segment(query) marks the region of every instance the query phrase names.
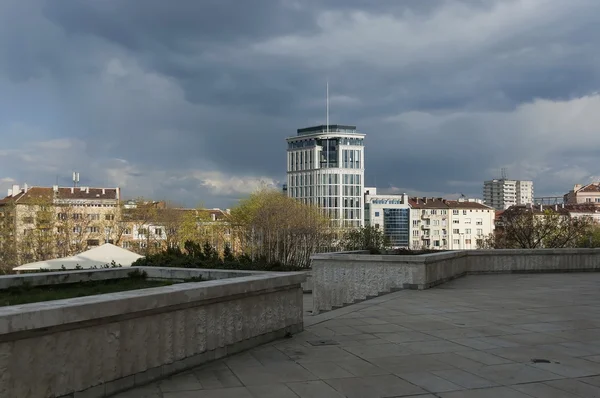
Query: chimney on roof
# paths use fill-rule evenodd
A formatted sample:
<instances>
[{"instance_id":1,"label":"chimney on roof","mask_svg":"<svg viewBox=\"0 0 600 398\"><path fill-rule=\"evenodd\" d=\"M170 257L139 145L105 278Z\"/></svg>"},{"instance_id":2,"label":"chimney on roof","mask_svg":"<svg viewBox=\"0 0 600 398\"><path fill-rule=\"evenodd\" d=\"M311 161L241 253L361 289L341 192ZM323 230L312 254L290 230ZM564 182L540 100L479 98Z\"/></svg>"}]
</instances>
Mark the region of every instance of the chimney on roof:
<instances>
[{"instance_id":1,"label":"chimney on roof","mask_svg":"<svg viewBox=\"0 0 600 398\"><path fill-rule=\"evenodd\" d=\"M561 205L561 206L564 210L565 206L564 201Z\"/></svg>"},{"instance_id":2,"label":"chimney on roof","mask_svg":"<svg viewBox=\"0 0 600 398\"><path fill-rule=\"evenodd\" d=\"M12 188L12 196L15 196L19 194L20 192L20 186L18 185L13 185Z\"/></svg>"},{"instance_id":3,"label":"chimney on roof","mask_svg":"<svg viewBox=\"0 0 600 398\"><path fill-rule=\"evenodd\" d=\"M89 187L86 187L85 190L86 194L89 194Z\"/></svg>"},{"instance_id":4,"label":"chimney on roof","mask_svg":"<svg viewBox=\"0 0 600 398\"><path fill-rule=\"evenodd\" d=\"M53 191L54 193L58 193L59 189L59 186L57 185L53 185Z\"/></svg>"},{"instance_id":5,"label":"chimney on roof","mask_svg":"<svg viewBox=\"0 0 600 398\"><path fill-rule=\"evenodd\" d=\"M558 204L555 204L555 211L558 211Z\"/></svg>"},{"instance_id":6,"label":"chimney on roof","mask_svg":"<svg viewBox=\"0 0 600 398\"><path fill-rule=\"evenodd\" d=\"M25 182L24 187L24 193L27 193L28 189L28 186Z\"/></svg>"},{"instance_id":7,"label":"chimney on roof","mask_svg":"<svg viewBox=\"0 0 600 398\"><path fill-rule=\"evenodd\" d=\"M12 190L13 189L9 188L7 194L8 197L11 197L12 195Z\"/></svg>"},{"instance_id":8,"label":"chimney on roof","mask_svg":"<svg viewBox=\"0 0 600 398\"><path fill-rule=\"evenodd\" d=\"M539 207L540 211L543 211L543 206L541 203Z\"/></svg>"},{"instance_id":9,"label":"chimney on roof","mask_svg":"<svg viewBox=\"0 0 600 398\"><path fill-rule=\"evenodd\" d=\"M74 187L71 187L71 194L74 194Z\"/></svg>"},{"instance_id":10,"label":"chimney on roof","mask_svg":"<svg viewBox=\"0 0 600 398\"><path fill-rule=\"evenodd\" d=\"M102 195L105 195L106 193L106 192L105 188L102 188Z\"/></svg>"}]
</instances>

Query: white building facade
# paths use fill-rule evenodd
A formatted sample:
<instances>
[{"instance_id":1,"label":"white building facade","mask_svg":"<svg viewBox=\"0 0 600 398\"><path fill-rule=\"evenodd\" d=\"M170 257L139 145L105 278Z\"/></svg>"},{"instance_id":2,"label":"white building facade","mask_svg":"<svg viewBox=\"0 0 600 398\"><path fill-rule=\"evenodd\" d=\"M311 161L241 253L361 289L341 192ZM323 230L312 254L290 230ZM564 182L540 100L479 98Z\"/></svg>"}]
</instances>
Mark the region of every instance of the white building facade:
<instances>
[{"instance_id":1,"label":"white building facade","mask_svg":"<svg viewBox=\"0 0 600 398\"><path fill-rule=\"evenodd\" d=\"M287 178L286 191L288 196L306 203L319 206L327 216L334 220L335 225L346 227L358 227L364 225L364 205L363 201L364 179L364 142L365 134L357 132L356 126L332 125L327 126L322 125L297 130L297 135L286 139L288 145L287 152Z\"/></svg>"},{"instance_id":2,"label":"white building facade","mask_svg":"<svg viewBox=\"0 0 600 398\"><path fill-rule=\"evenodd\" d=\"M515 205L523 205L532 204L534 200L534 190L532 181L499 179L485 181L483 189L484 204L485 204L497 210L504 210Z\"/></svg>"}]
</instances>

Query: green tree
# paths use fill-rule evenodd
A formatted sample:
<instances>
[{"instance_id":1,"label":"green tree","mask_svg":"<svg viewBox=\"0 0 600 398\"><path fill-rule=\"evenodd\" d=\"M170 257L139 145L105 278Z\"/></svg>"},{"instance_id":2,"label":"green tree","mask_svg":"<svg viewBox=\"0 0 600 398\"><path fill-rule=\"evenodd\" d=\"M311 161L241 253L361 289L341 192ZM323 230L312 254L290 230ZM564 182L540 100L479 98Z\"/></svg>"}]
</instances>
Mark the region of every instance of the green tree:
<instances>
[{"instance_id":1,"label":"green tree","mask_svg":"<svg viewBox=\"0 0 600 398\"><path fill-rule=\"evenodd\" d=\"M242 253L254 260L261 258L268 263L279 263L285 266L304 268L310 267L310 255L320 251L324 248L330 248L334 245L336 234L330 226L330 220L322 214L319 208L302 203L285 195L278 191L269 189L261 189L240 202L231 212L232 241L239 244L242 249Z\"/></svg>"},{"instance_id":2,"label":"green tree","mask_svg":"<svg viewBox=\"0 0 600 398\"><path fill-rule=\"evenodd\" d=\"M346 231L343 236L343 246L344 250L369 250L372 254L379 253L390 247L389 239L385 236L383 230L370 226L366 226L364 227L356 228Z\"/></svg>"}]
</instances>

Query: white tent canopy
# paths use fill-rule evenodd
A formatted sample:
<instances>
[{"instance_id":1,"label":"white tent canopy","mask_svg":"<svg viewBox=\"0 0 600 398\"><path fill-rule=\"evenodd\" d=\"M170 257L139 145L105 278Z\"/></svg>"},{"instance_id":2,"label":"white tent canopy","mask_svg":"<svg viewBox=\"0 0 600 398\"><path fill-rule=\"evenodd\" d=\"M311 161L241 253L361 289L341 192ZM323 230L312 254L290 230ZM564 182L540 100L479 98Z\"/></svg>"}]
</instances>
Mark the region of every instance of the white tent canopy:
<instances>
[{"instance_id":1,"label":"white tent canopy","mask_svg":"<svg viewBox=\"0 0 600 398\"><path fill-rule=\"evenodd\" d=\"M14 271L30 271L46 269L49 270L76 269L78 266L84 269L94 268L101 268L107 265L110 266L113 261L118 265L125 267L131 266L133 262L142 257L137 254L109 243L107 243L86 251L74 256L26 264L13 268Z\"/></svg>"}]
</instances>

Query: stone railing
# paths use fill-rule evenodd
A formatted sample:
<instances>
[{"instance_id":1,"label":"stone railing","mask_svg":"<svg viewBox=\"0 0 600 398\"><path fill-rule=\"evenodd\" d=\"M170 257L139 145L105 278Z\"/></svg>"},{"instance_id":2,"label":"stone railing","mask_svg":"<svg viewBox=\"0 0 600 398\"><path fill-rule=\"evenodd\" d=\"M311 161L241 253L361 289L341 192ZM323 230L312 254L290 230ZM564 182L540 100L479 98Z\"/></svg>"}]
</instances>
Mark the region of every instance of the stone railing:
<instances>
[{"instance_id":1,"label":"stone railing","mask_svg":"<svg viewBox=\"0 0 600 398\"><path fill-rule=\"evenodd\" d=\"M152 278L183 279L200 276L215 279L204 282L184 283L161 287L0 308L0 397L70 397L75 396L102 397L155 380L197 365L303 330L302 285L306 276L302 273L262 273L252 272L138 267ZM62 283L119 277L114 275L133 270L108 269L104 270L24 275L0 277L0 286L12 286L28 282L42 283L40 277ZM92 273L85 280L82 275Z\"/></svg>"},{"instance_id":2,"label":"stone railing","mask_svg":"<svg viewBox=\"0 0 600 398\"><path fill-rule=\"evenodd\" d=\"M464 275L486 273L543 272L571 272L600 271L600 249L538 249L534 250L482 250L446 252L414 256L394 255L372 255L356 253L334 253L312 255L313 299L313 314L337 308L401 289L426 289Z\"/></svg>"}]
</instances>

